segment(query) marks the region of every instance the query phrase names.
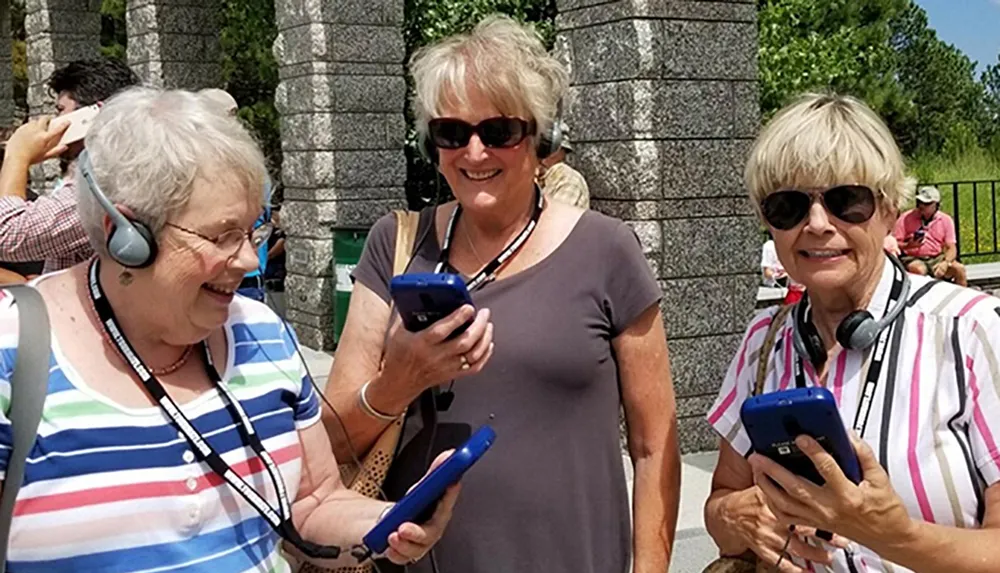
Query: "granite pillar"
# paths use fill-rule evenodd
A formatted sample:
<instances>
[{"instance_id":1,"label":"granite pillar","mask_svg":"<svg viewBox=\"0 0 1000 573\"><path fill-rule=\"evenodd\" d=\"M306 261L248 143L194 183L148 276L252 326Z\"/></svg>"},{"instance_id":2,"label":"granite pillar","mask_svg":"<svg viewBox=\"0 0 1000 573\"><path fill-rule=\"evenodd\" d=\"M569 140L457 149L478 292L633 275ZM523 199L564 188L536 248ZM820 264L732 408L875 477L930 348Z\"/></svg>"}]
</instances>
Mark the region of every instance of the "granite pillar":
<instances>
[{"instance_id":1,"label":"granite pillar","mask_svg":"<svg viewBox=\"0 0 1000 573\"><path fill-rule=\"evenodd\" d=\"M593 208L628 221L635 229L664 291L663 307L678 403L680 441L683 451L714 449L718 443L703 417L714 398L754 307L759 243L757 228L741 179L746 154L758 128L756 4L749 0L710 1L682 0L558 0L558 49L571 68L571 85L565 105L566 121L571 126L576 153L572 160L589 182Z\"/></svg>"},{"instance_id":2,"label":"granite pillar","mask_svg":"<svg viewBox=\"0 0 1000 573\"><path fill-rule=\"evenodd\" d=\"M27 99L30 117L54 113L55 95L49 92L47 82L54 71L74 60L99 57L101 21L100 14L101 0L25 0L25 22L28 81ZM59 173L58 161L49 161L32 168L32 188L37 192L45 192Z\"/></svg>"},{"instance_id":3,"label":"granite pillar","mask_svg":"<svg viewBox=\"0 0 1000 573\"><path fill-rule=\"evenodd\" d=\"M13 97L12 39L11 32L10 2L0 2L0 126L8 126L15 123L15 103Z\"/></svg>"},{"instance_id":4,"label":"granite pillar","mask_svg":"<svg viewBox=\"0 0 1000 573\"><path fill-rule=\"evenodd\" d=\"M222 53L219 41L222 18L222 4L220 0L128 0L126 13L127 47L128 63L146 85L171 89L197 89L220 86L222 81L221 68Z\"/></svg>"},{"instance_id":5,"label":"granite pillar","mask_svg":"<svg viewBox=\"0 0 1000 573\"><path fill-rule=\"evenodd\" d=\"M406 163L404 153L406 87L404 75L403 0L276 0L276 16L279 32L274 48L279 65L280 82L276 95L276 107L281 114L284 196L282 222L287 232L287 316L306 346L329 349L333 346L333 303L335 290L349 288L346 269L341 269L339 285L333 267L333 228L367 228L392 208L405 208Z\"/></svg>"}]
</instances>

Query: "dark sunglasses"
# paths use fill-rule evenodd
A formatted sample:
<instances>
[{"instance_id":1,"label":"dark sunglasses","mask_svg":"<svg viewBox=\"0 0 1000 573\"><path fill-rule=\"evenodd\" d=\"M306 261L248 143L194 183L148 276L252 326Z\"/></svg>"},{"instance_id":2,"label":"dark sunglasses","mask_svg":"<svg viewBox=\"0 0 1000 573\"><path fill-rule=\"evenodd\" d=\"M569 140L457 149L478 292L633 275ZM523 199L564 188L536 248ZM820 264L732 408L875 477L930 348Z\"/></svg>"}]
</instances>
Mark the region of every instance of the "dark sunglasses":
<instances>
[{"instance_id":1,"label":"dark sunglasses","mask_svg":"<svg viewBox=\"0 0 1000 573\"><path fill-rule=\"evenodd\" d=\"M454 118L437 118L430 121L428 125L428 131L431 141L435 147L447 149L459 149L468 145L473 133L477 134L479 138L486 147L495 148L507 148L516 146L528 136L535 134L536 130L535 122L513 117L494 117L482 121L475 125Z\"/></svg>"},{"instance_id":2,"label":"dark sunglasses","mask_svg":"<svg viewBox=\"0 0 1000 573\"><path fill-rule=\"evenodd\" d=\"M762 199L761 210L766 221L773 227L780 230L789 230L801 223L807 216L812 205L818 195L828 213L842 221L853 224L863 223L872 217L876 208L875 194L868 187L857 185L842 185L830 188L820 193L813 193L797 190L784 190L775 192Z\"/></svg>"}]
</instances>

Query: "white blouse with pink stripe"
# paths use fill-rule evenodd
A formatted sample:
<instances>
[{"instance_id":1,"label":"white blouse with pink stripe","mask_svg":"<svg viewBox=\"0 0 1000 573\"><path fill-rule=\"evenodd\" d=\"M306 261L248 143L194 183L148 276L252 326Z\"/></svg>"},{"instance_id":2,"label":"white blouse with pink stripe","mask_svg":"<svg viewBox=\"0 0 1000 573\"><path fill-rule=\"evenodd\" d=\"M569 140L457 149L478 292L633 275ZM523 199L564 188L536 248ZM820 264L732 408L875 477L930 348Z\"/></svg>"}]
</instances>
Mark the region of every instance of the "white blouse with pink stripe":
<instances>
[{"instance_id":1,"label":"white blouse with pink stripe","mask_svg":"<svg viewBox=\"0 0 1000 573\"><path fill-rule=\"evenodd\" d=\"M863 438L871 445L911 515L924 521L966 528L978 527L984 515L983 491L1000 478L1000 300L982 292L911 275L910 302L892 326L891 343L881 370L873 404ZM749 453L751 443L738 417L741 404L751 393L756 380L758 356L777 306L761 311L750 323L707 418L712 427L739 453ZM826 382L836 398L845 426L850 428L857 411L872 352L841 350L831 358ZM794 314L790 312L777 333L763 392L793 387L796 356L792 340ZM908 569L886 562L868 548L854 547L850 560L844 551L836 552L833 568L798 562L812 571L861 572L869 571L904 572ZM887 264L868 311L877 318L883 317L892 284L892 266ZM807 385L818 385L815 373L806 360Z\"/></svg>"}]
</instances>

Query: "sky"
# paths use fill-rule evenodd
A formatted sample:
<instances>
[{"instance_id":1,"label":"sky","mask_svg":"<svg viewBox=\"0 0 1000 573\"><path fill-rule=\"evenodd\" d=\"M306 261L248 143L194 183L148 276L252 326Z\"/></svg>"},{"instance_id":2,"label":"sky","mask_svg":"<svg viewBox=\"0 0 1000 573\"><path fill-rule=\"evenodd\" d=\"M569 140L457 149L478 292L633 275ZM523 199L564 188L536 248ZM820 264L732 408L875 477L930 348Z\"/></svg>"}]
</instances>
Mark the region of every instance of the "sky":
<instances>
[{"instance_id":1,"label":"sky","mask_svg":"<svg viewBox=\"0 0 1000 573\"><path fill-rule=\"evenodd\" d=\"M924 8L928 15L930 26L937 31L938 37L962 50L971 60L978 61L977 76L983 71L987 65L995 64L1000 50L1000 0L916 0L917 4Z\"/></svg>"}]
</instances>

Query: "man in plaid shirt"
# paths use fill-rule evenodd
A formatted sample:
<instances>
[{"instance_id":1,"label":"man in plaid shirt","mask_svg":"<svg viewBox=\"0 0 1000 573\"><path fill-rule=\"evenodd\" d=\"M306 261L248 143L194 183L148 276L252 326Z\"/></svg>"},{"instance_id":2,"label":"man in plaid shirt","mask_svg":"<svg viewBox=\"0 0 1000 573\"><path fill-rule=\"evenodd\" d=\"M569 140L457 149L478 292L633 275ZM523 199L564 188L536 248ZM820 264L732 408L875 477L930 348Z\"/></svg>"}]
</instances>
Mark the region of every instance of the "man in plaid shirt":
<instances>
[{"instance_id":1,"label":"man in plaid shirt","mask_svg":"<svg viewBox=\"0 0 1000 573\"><path fill-rule=\"evenodd\" d=\"M50 128L47 120L43 119L21 126L8 142L0 177L0 223L0 260L11 262L44 261L43 273L67 268L90 257L94 253L77 214L76 188L64 172L64 180L49 194L30 202L25 199L29 166L51 157L53 152L62 152L62 161L71 162L83 149L83 141L71 144L68 149L55 148L66 126ZM139 84L138 77L124 64L116 60L102 59L74 61L53 74L48 83L50 90L57 96L56 107L59 116L105 100L122 89Z\"/></svg>"}]
</instances>

